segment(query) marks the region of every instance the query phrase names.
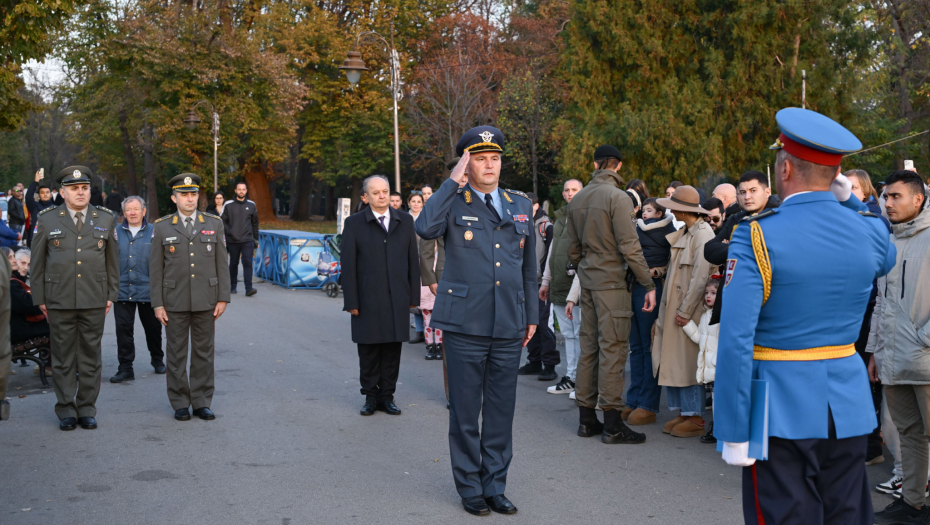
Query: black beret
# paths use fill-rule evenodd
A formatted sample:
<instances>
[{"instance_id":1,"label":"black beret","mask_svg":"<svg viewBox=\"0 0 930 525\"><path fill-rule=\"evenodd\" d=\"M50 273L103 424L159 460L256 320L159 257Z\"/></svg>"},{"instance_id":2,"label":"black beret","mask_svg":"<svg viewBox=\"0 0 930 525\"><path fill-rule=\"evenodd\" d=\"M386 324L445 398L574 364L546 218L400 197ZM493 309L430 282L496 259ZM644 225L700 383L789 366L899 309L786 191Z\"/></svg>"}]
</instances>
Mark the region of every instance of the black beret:
<instances>
[{"instance_id":1,"label":"black beret","mask_svg":"<svg viewBox=\"0 0 930 525\"><path fill-rule=\"evenodd\" d=\"M595 160L607 158L615 158L619 160L623 160L618 149L610 145L602 145L595 150L594 155Z\"/></svg>"}]
</instances>

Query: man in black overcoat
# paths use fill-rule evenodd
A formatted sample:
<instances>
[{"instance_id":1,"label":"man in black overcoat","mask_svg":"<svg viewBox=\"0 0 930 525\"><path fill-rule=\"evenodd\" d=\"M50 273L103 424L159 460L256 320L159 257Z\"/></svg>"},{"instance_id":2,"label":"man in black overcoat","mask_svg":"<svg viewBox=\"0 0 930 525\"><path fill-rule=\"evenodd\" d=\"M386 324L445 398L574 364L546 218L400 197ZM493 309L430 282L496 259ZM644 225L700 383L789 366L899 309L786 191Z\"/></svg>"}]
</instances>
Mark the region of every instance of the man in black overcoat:
<instances>
[{"instance_id":1,"label":"man in black overcoat","mask_svg":"<svg viewBox=\"0 0 930 525\"><path fill-rule=\"evenodd\" d=\"M394 393L398 376L402 343L409 341L409 309L420 305L420 277L418 251L413 218L406 212L389 208L390 185L385 177L376 174L364 180L362 189L370 207L347 218L344 226L341 257L342 271L341 281L344 298L344 310L352 314L352 340L358 345L361 392L367 398L360 412L364 417L380 410L392 415L398 415L402 412L394 403Z\"/></svg>"}]
</instances>

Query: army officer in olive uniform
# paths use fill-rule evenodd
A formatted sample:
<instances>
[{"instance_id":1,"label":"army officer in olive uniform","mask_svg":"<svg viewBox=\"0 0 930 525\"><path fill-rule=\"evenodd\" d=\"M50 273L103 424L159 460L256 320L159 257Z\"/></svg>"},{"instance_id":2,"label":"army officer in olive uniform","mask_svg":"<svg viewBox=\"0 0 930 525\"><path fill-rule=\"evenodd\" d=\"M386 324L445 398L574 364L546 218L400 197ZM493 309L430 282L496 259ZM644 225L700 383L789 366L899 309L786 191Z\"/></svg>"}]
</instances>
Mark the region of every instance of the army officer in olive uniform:
<instances>
[{"instance_id":1,"label":"army officer in olive uniform","mask_svg":"<svg viewBox=\"0 0 930 525\"><path fill-rule=\"evenodd\" d=\"M166 354L168 396L177 420L184 421L192 418L188 408L193 405L193 414L206 421L216 418L210 409L214 388L214 355L215 321L225 310L230 298L230 281L222 220L218 216L197 211L200 177L188 173L176 176L169 183L172 189L172 199L177 205L177 212L157 220L154 224L150 262L150 296L156 317L166 326L167 337ZM190 343L190 379L187 370L189 339Z\"/></svg>"},{"instance_id":2,"label":"army officer in olive uniform","mask_svg":"<svg viewBox=\"0 0 930 525\"><path fill-rule=\"evenodd\" d=\"M97 428L95 403L99 392L101 371L101 342L106 314L118 296L119 282L119 265L114 213L104 208L89 205L91 173L85 166L71 166L59 172L56 178L64 204L46 209L40 213L34 230L32 261L31 291L34 303L46 314L51 330L53 384L57 399L55 409L62 430L73 430L78 422L84 430Z\"/></svg>"},{"instance_id":3,"label":"army officer in olive uniform","mask_svg":"<svg viewBox=\"0 0 930 525\"><path fill-rule=\"evenodd\" d=\"M417 233L424 239L445 238L446 263L439 283L430 326L443 329L447 363L450 409L449 441L453 476L465 510L474 515L487 515L490 510L506 514L516 513L517 509L504 495L508 471L512 456L512 433L518 369L521 352L538 325L537 272L531 202L522 192L498 188L504 139L500 131L490 126L480 126L465 133L456 146L460 160L449 177L431 197L415 223Z\"/></svg>"}]
</instances>

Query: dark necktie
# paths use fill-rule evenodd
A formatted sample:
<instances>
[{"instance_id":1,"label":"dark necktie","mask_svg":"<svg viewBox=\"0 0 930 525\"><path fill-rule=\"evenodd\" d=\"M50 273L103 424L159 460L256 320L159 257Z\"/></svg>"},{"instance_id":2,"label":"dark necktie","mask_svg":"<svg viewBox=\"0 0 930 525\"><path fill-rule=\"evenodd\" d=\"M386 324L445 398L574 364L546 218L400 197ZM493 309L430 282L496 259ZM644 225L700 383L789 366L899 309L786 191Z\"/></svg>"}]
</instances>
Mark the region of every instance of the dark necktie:
<instances>
[{"instance_id":1,"label":"dark necktie","mask_svg":"<svg viewBox=\"0 0 930 525\"><path fill-rule=\"evenodd\" d=\"M188 217L185 221L186 223L186 227L188 231L189 234L193 234L193 222L192 217Z\"/></svg>"},{"instance_id":2,"label":"dark necktie","mask_svg":"<svg viewBox=\"0 0 930 525\"><path fill-rule=\"evenodd\" d=\"M82 229L84 224L83 219L83 213L81 212L77 212L75 213L76 223L76 227L79 233Z\"/></svg>"},{"instance_id":3,"label":"dark necktie","mask_svg":"<svg viewBox=\"0 0 930 525\"><path fill-rule=\"evenodd\" d=\"M485 194L485 201L487 206L490 210L496 221L500 221L500 216L497 211L493 204L492 198L490 194Z\"/></svg>"},{"instance_id":4,"label":"dark necktie","mask_svg":"<svg viewBox=\"0 0 930 525\"><path fill-rule=\"evenodd\" d=\"M387 226L384 221L385 221L385 216L381 216L380 215L379 220L383 229L387 232L388 229Z\"/></svg>"}]
</instances>

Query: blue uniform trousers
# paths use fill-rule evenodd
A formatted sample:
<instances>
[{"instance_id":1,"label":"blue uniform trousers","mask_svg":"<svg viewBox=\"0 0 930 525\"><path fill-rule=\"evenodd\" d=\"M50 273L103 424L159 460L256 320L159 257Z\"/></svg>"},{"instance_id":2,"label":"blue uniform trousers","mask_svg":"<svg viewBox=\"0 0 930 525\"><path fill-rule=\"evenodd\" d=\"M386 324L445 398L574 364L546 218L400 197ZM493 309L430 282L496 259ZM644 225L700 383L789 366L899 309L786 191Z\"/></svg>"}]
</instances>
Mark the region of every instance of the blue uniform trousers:
<instances>
[{"instance_id":1,"label":"blue uniform trousers","mask_svg":"<svg viewBox=\"0 0 930 525\"><path fill-rule=\"evenodd\" d=\"M753 466L743 468L743 504L744 520L747 525L785 525L802 523L806 525L869 525L873 523L873 512L865 465L866 435L837 439L832 414L829 419L829 438L823 439L791 440L770 436L768 460L756 462Z\"/></svg>"},{"instance_id":2,"label":"blue uniform trousers","mask_svg":"<svg viewBox=\"0 0 930 525\"><path fill-rule=\"evenodd\" d=\"M626 405L634 410L638 408L658 413L659 409L661 389L653 372L651 349L651 330L658 317L659 307L654 308L652 312L646 312L642 311L645 304L646 288L634 281L632 292L633 317L631 325L629 362L630 366L630 384L627 394ZM662 279L653 279L656 287L656 304L661 303L662 287Z\"/></svg>"},{"instance_id":3,"label":"blue uniform trousers","mask_svg":"<svg viewBox=\"0 0 930 525\"><path fill-rule=\"evenodd\" d=\"M522 349L522 339L499 339L486 336L475 336L452 332L447 329L443 331L448 374L450 414L449 437L451 462L456 488L461 497L504 495L507 474L512 457L512 430L519 363ZM479 429L479 414L483 425Z\"/></svg>"}]
</instances>

